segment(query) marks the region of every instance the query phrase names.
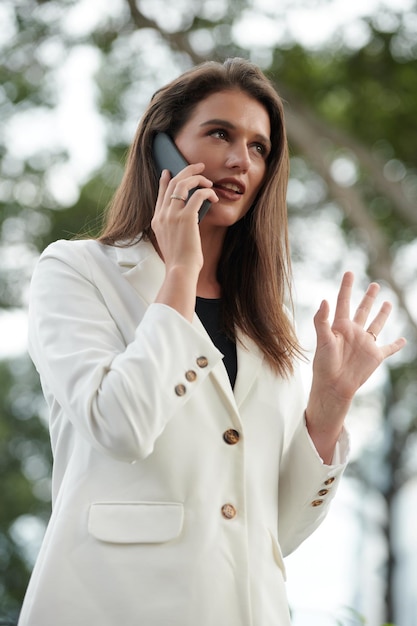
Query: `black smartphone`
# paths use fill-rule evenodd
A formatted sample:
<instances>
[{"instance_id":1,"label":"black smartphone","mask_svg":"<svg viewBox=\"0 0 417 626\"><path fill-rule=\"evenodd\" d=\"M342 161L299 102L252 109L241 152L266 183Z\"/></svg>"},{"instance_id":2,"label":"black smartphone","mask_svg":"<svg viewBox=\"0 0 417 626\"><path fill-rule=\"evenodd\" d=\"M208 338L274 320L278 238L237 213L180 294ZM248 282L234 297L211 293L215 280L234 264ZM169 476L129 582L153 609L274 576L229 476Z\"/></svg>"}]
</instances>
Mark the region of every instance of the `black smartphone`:
<instances>
[{"instance_id":1,"label":"black smartphone","mask_svg":"<svg viewBox=\"0 0 417 626\"><path fill-rule=\"evenodd\" d=\"M154 159L160 176L163 169L169 170L172 177L176 175L189 164L188 163L179 151L175 144L168 134L161 132L156 134L153 143L153 149ZM200 222L206 214L211 205L210 200L204 200L204 201L198 213L198 222ZM198 188L198 187L197 187L189 191L187 201Z\"/></svg>"}]
</instances>

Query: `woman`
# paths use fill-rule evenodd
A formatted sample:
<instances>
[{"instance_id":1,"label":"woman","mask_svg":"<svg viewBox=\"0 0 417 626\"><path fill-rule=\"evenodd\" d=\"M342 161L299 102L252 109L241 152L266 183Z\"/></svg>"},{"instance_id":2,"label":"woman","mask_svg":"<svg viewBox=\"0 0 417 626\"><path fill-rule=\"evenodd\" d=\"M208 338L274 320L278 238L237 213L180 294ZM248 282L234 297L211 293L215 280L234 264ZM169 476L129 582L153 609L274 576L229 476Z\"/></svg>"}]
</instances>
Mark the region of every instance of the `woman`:
<instances>
[{"instance_id":1,"label":"woman","mask_svg":"<svg viewBox=\"0 0 417 626\"><path fill-rule=\"evenodd\" d=\"M371 283L352 321L348 310L353 277L347 272L342 281L333 325L328 324L329 305L324 301L315 317L317 344L310 397L305 405L297 363L301 352L284 301L290 301L290 268L285 200L288 171L288 156L281 101L263 74L246 60L232 59L222 64L206 63L185 73L155 95L143 117L129 155L125 175L108 213L106 225L99 241L57 241L44 252L33 277L30 310L30 353L39 371L50 412L50 427L54 459L52 515L21 613L20 626L114 626L194 626L285 626L290 620L284 585L285 573L282 555L291 552L318 526L326 514L346 463L347 438L342 425L354 394L382 360L404 346L403 338L381 348L374 341L386 321L391 306L386 302L365 331L365 324L379 287ZM158 181L152 153L153 137L160 131L167 132L190 164L173 177L165 170ZM199 225L198 210L205 199L212 206Z\"/></svg>"}]
</instances>

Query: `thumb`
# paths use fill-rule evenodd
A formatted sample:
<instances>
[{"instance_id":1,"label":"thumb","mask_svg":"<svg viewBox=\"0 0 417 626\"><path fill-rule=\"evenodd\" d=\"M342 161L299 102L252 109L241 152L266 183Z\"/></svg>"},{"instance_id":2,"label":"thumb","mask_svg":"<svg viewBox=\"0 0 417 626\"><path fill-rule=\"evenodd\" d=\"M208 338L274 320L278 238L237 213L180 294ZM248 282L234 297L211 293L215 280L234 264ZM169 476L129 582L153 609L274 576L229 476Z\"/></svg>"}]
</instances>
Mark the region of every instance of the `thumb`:
<instances>
[{"instance_id":1,"label":"thumb","mask_svg":"<svg viewBox=\"0 0 417 626\"><path fill-rule=\"evenodd\" d=\"M330 309L328 302L323 299L318 310L314 316L314 325L316 330L317 338L319 339L323 339L328 336L330 330L330 326L328 320Z\"/></svg>"}]
</instances>

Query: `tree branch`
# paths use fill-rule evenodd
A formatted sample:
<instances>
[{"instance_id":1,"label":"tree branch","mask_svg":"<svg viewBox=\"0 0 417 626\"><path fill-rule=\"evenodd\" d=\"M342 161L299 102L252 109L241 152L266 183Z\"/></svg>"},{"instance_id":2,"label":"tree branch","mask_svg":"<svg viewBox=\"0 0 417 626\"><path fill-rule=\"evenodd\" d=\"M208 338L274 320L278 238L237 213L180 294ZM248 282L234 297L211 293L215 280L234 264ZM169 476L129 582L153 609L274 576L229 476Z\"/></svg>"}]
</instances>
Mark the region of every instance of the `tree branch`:
<instances>
[{"instance_id":1,"label":"tree branch","mask_svg":"<svg viewBox=\"0 0 417 626\"><path fill-rule=\"evenodd\" d=\"M180 31L171 33L163 30L155 21L148 18L139 10L135 0L126 0L130 11L133 22L137 29L150 28L156 30L171 49L187 54L190 58L194 65L203 62L205 59L195 52L195 51L190 44L187 32L192 29L192 26L187 29L187 31Z\"/></svg>"},{"instance_id":2,"label":"tree branch","mask_svg":"<svg viewBox=\"0 0 417 626\"><path fill-rule=\"evenodd\" d=\"M277 85L278 91L284 99L291 104L291 109L306 120L311 128L315 130L317 134L328 139L339 146L349 149L356 157L358 161L369 174L376 189L391 200L397 213L412 226L417 225L417 216L416 203L408 198L401 183L389 181L383 174L384 165L369 149L353 137L335 127L328 124L316 115L283 85Z\"/></svg>"}]
</instances>

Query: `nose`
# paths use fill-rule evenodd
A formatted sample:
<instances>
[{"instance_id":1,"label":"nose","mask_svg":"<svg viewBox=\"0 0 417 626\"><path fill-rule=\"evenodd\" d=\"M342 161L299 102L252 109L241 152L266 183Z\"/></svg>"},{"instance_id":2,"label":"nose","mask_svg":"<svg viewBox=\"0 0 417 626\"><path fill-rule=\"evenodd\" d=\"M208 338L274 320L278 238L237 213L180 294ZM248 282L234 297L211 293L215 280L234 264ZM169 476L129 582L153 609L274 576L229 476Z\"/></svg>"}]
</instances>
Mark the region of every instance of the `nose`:
<instances>
[{"instance_id":1,"label":"nose","mask_svg":"<svg viewBox=\"0 0 417 626\"><path fill-rule=\"evenodd\" d=\"M251 162L248 148L246 143L240 142L231 143L226 162L227 167L234 168L244 171L248 170Z\"/></svg>"}]
</instances>

